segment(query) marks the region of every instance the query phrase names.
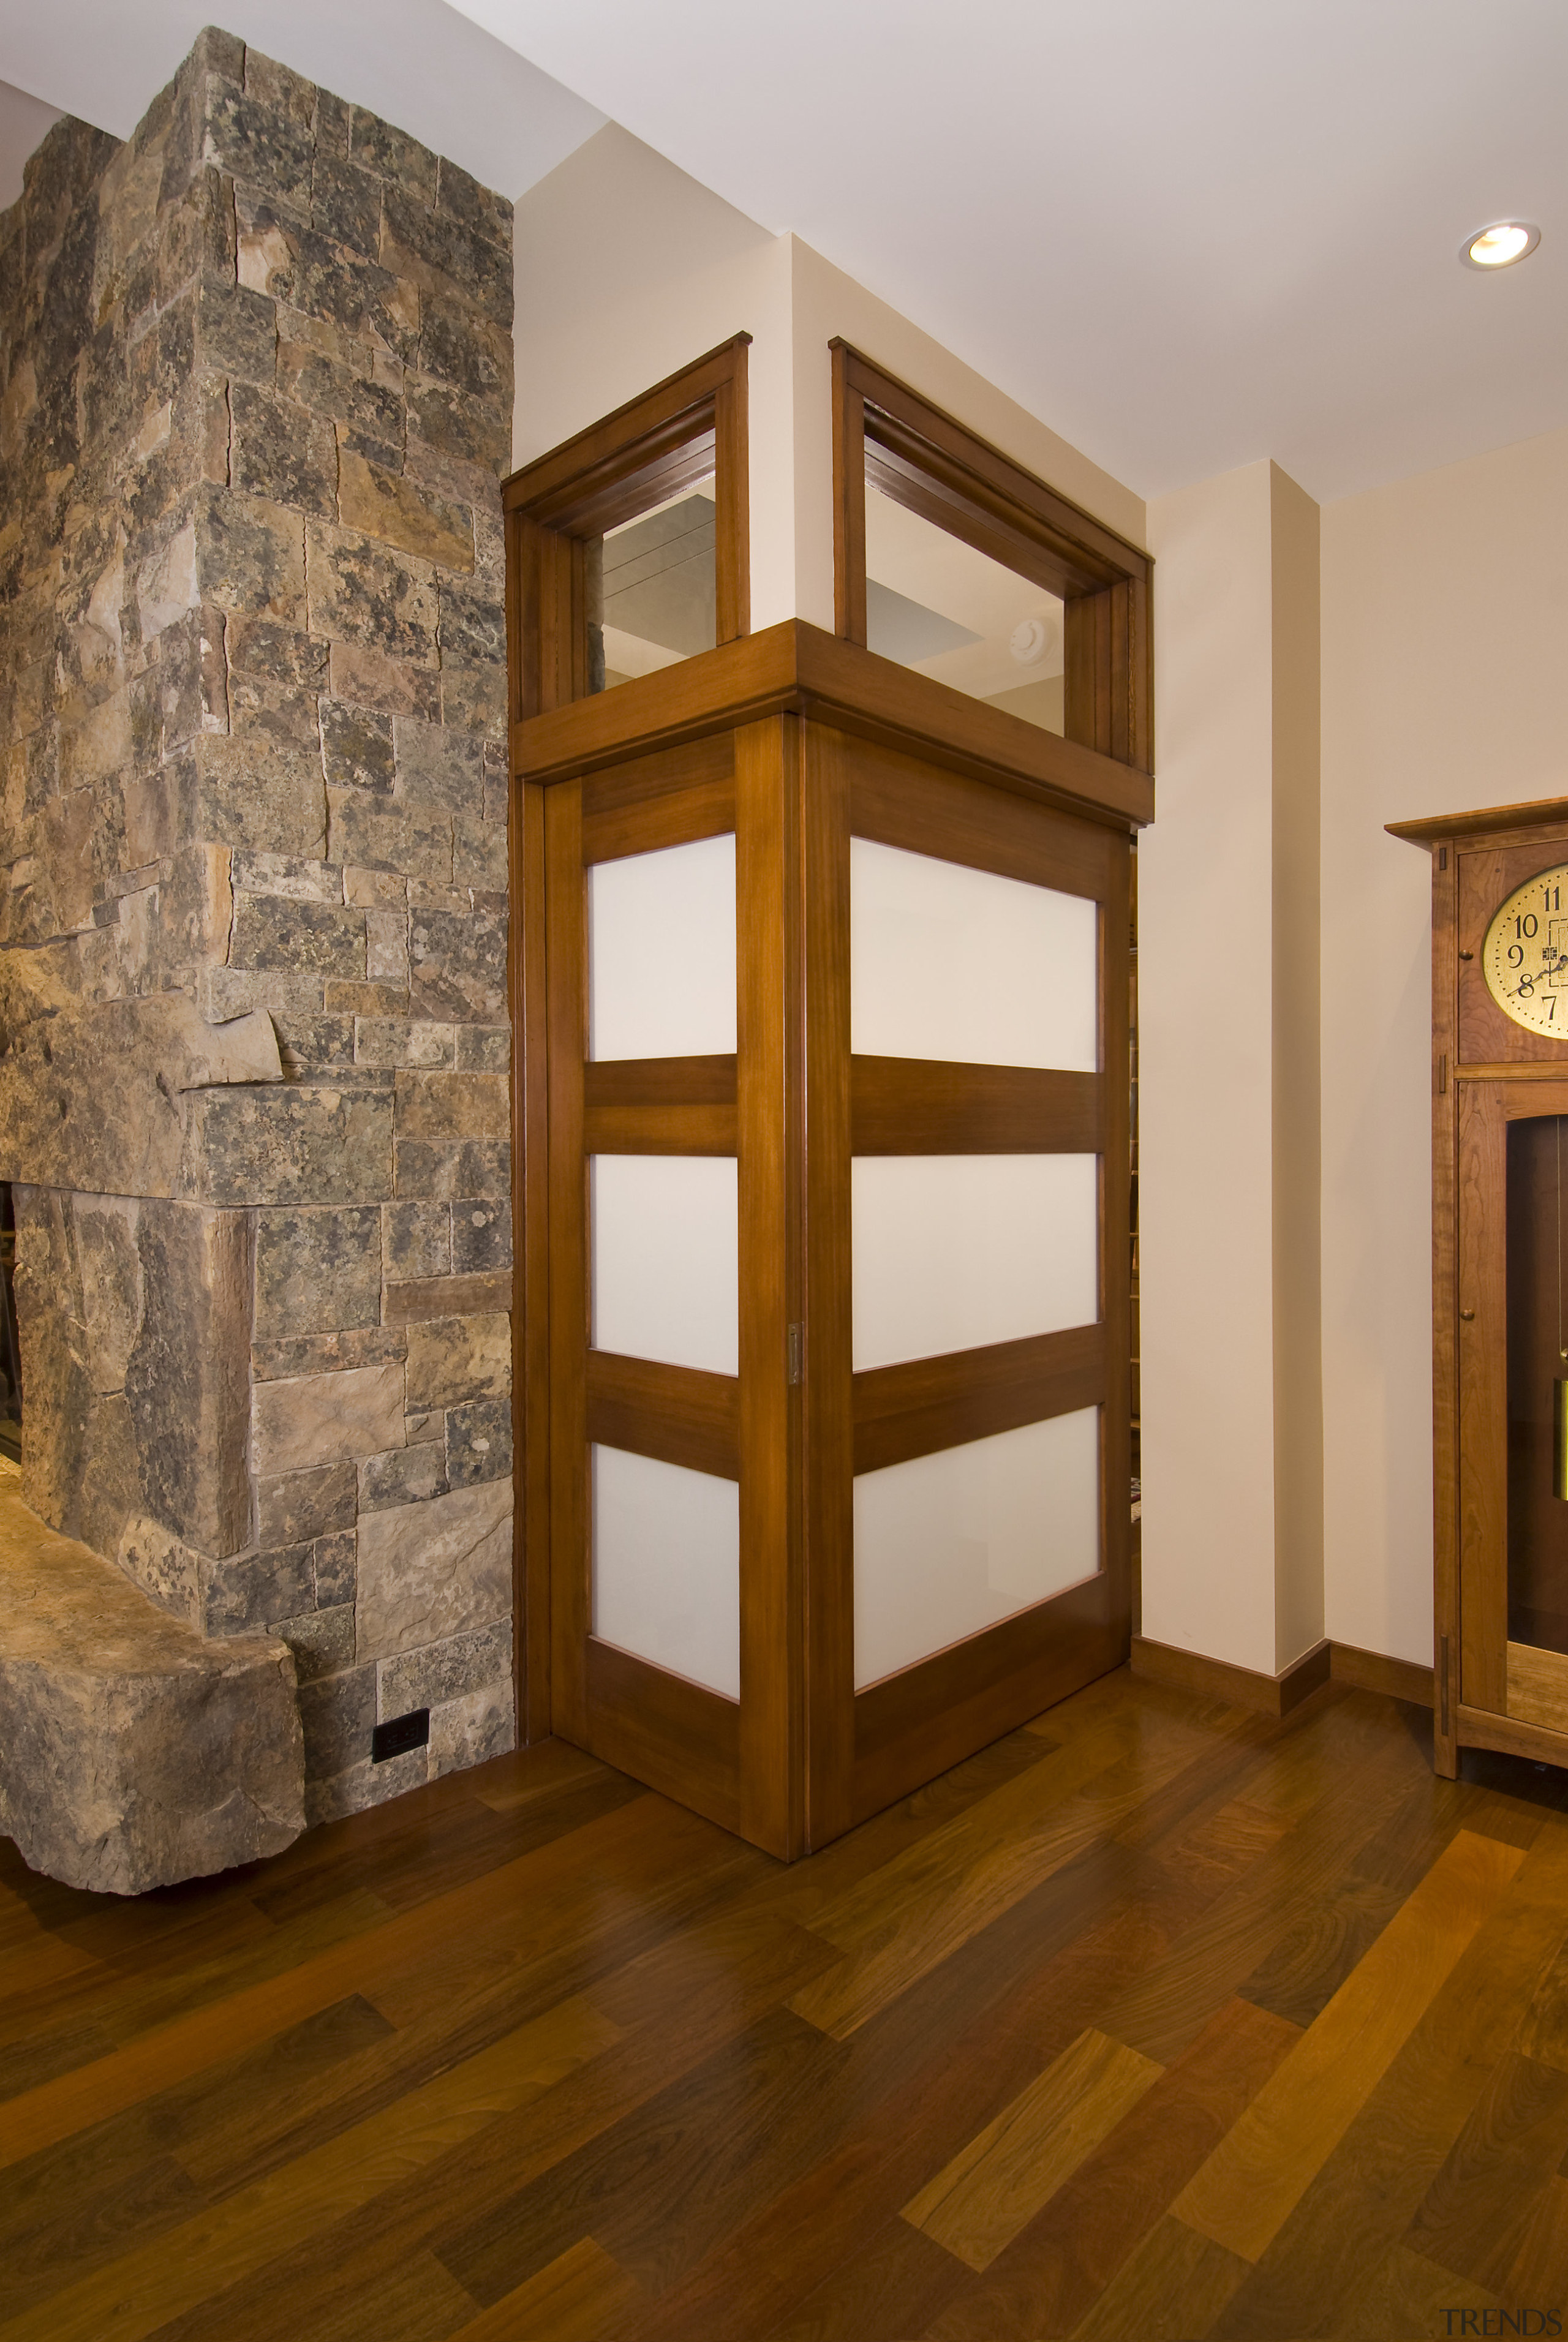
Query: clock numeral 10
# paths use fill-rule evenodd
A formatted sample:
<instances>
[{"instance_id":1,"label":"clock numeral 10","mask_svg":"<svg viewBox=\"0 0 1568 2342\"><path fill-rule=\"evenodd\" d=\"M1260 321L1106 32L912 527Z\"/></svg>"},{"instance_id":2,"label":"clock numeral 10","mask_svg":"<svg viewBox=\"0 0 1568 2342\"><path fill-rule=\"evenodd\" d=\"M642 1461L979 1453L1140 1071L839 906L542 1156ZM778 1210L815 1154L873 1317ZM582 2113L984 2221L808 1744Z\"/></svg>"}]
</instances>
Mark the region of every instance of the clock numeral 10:
<instances>
[{"instance_id":1,"label":"clock numeral 10","mask_svg":"<svg viewBox=\"0 0 1568 2342\"><path fill-rule=\"evenodd\" d=\"M1538 931L1538 921L1533 914L1524 914L1516 917L1515 924L1516 936L1527 939L1533 938Z\"/></svg>"}]
</instances>

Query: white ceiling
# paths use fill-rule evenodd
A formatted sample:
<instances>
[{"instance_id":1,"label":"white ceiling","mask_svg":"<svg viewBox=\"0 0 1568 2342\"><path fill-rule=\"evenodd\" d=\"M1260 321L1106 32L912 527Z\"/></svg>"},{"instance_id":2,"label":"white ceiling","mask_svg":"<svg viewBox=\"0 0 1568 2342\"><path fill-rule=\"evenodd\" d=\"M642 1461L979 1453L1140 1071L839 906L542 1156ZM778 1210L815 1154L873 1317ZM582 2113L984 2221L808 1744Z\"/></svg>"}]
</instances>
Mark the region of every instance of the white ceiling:
<instances>
[{"instance_id":1,"label":"white ceiling","mask_svg":"<svg viewBox=\"0 0 1568 2342\"><path fill-rule=\"evenodd\" d=\"M611 116L756 220L802 235L1145 495L1271 454L1322 500L1568 423L1568 5L1552 0L0 0L0 77L123 135L215 8L232 31L390 118L516 196ZM1529 262L1493 278L1462 268L1455 253L1466 231L1504 214L1534 218L1543 240Z\"/></svg>"},{"instance_id":2,"label":"white ceiling","mask_svg":"<svg viewBox=\"0 0 1568 2342\"><path fill-rule=\"evenodd\" d=\"M1145 495L1271 454L1322 500L1568 422L1568 6L1557 0L461 0L466 12L754 218L804 238L941 340ZM1512 213L1537 220L1543 240L1528 263L1493 278L1462 268L1455 253L1467 230Z\"/></svg>"}]
</instances>

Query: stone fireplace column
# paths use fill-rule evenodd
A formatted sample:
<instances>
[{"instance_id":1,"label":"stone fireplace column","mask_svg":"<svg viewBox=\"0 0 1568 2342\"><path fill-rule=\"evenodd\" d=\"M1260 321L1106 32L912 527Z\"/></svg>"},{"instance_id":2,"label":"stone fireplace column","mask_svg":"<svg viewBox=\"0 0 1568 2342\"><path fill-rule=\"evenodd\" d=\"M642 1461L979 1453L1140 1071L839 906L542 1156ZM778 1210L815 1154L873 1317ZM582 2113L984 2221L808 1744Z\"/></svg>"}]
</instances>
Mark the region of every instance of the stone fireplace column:
<instances>
[{"instance_id":1,"label":"stone fireplace column","mask_svg":"<svg viewBox=\"0 0 1568 2342\"><path fill-rule=\"evenodd\" d=\"M124 146L69 119L49 133L0 232L0 1176L16 1183L26 1501L211 1635L267 1628L292 1645L300 1674L312 1817L338 1814L509 1746L513 1736L505 680L498 482L510 462L512 207L397 130L211 31ZM428 1706L430 1745L372 1767L374 1723Z\"/></svg>"}]
</instances>

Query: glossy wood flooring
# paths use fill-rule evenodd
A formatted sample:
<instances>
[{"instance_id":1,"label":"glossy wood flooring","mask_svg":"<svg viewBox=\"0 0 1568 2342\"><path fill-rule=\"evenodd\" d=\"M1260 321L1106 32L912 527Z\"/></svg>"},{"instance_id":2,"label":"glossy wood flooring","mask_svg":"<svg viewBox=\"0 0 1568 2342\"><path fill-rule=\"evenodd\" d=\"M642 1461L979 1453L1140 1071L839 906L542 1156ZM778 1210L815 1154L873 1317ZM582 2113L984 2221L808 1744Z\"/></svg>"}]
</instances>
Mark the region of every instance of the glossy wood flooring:
<instances>
[{"instance_id":1,"label":"glossy wood flooring","mask_svg":"<svg viewBox=\"0 0 1568 2342\"><path fill-rule=\"evenodd\" d=\"M1504 1758L1471 1758L1462 1783L1433 1778L1424 1714L1332 1686L1280 1725L1117 1674L792 1870L554 1743L313 1835L276 1863L131 1904L67 1892L0 1859L0 2342L224 2337L224 2342L859 2342L1353 2336L1385 2342L1431 2336L1568 2329L1568 1780Z\"/></svg>"}]
</instances>

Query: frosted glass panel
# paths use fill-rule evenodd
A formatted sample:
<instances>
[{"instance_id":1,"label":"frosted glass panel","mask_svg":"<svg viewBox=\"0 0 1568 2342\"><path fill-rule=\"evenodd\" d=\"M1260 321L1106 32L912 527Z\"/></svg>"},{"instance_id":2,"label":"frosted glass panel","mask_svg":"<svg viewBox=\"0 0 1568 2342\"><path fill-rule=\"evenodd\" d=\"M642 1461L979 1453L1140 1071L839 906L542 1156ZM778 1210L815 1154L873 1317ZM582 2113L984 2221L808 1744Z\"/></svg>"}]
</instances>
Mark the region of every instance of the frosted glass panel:
<instances>
[{"instance_id":1,"label":"frosted glass panel","mask_svg":"<svg viewBox=\"0 0 1568 2342\"><path fill-rule=\"evenodd\" d=\"M592 1453L593 1556L592 1631L599 1638L734 1699L739 1698L739 1490L736 1483L607 1446L594 1446Z\"/></svg>"},{"instance_id":2,"label":"frosted glass panel","mask_svg":"<svg viewBox=\"0 0 1568 2342\"><path fill-rule=\"evenodd\" d=\"M851 846L851 1046L856 1053L1087 1071L1097 1067L1096 971L1097 907L1094 901L855 837Z\"/></svg>"},{"instance_id":3,"label":"frosted glass panel","mask_svg":"<svg viewBox=\"0 0 1568 2342\"><path fill-rule=\"evenodd\" d=\"M738 1372L738 1197L736 1160L731 1157L596 1155L590 1159L592 1344L602 1350L734 1376Z\"/></svg>"},{"instance_id":4,"label":"frosted glass panel","mask_svg":"<svg viewBox=\"0 0 1568 2342\"><path fill-rule=\"evenodd\" d=\"M853 1259L853 1364L857 1370L1095 1323L1098 1317L1098 1157L1077 1155L861 1156L852 1163Z\"/></svg>"},{"instance_id":5,"label":"frosted glass panel","mask_svg":"<svg viewBox=\"0 0 1568 2342\"><path fill-rule=\"evenodd\" d=\"M1099 1409L1089 1408L857 1476L854 1483L854 1680L857 1690L1091 1576L1100 1566Z\"/></svg>"},{"instance_id":6,"label":"frosted glass panel","mask_svg":"<svg viewBox=\"0 0 1568 2342\"><path fill-rule=\"evenodd\" d=\"M599 1059L734 1053L736 1046L735 889L734 837L728 835L591 866L588 872L589 1056Z\"/></svg>"}]
</instances>

